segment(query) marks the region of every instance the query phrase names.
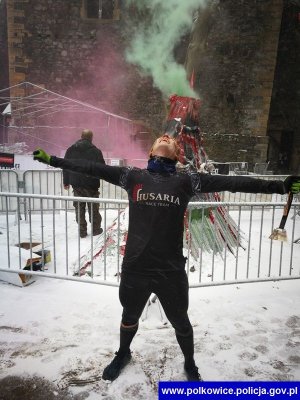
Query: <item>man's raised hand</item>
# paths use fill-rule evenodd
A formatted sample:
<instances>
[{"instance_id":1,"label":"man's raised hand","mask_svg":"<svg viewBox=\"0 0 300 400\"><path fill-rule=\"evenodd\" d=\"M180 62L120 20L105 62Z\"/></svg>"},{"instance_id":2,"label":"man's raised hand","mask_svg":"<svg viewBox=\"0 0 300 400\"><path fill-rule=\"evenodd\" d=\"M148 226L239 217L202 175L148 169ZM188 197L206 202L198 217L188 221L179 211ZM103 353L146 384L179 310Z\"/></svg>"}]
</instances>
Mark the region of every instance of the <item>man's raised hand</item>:
<instances>
[{"instance_id":1,"label":"man's raised hand","mask_svg":"<svg viewBox=\"0 0 300 400\"><path fill-rule=\"evenodd\" d=\"M300 176L289 176L285 179L284 184L287 192L293 192L291 193L296 194L300 193Z\"/></svg>"},{"instance_id":2,"label":"man's raised hand","mask_svg":"<svg viewBox=\"0 0 300 400\"><path fill-rule=\"evenodd\" d=\"M49 155L42 149L36 149L33 153L33 159L43 163L48 164L50 163L50 155Z\"/></svg>"}]
</instances>

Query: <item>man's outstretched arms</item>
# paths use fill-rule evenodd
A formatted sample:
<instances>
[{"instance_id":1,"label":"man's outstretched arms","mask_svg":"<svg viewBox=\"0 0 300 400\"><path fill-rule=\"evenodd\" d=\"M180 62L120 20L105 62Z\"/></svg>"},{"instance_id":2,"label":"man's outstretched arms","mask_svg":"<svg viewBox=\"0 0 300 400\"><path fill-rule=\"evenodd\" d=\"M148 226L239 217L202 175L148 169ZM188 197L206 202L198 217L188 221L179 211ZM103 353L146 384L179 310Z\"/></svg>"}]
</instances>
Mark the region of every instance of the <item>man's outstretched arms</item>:
<instances>
[{"instance_id":1,"label":"man's outstretched arms","mask_svg":"<svg viewBox=\"0 0 300 400\"><path fill-rule=\"evenodd\" d=\"M120 186L121 177L125 174L128 168L122 167L109 166L102 163L84 160L79 160L65 159L54 156L51 156L42 149L38 149L33 152L33 159L43 163L48 164L54 167L73 171L91 176L105 180L110 183Z\"/></svg>"},{"instance_id":2,"label":"man's outstretched arms","mask_svg":"<svg viewBox=\"0 0 300 400\"><path fill-rule=\"evenodd\" d=\"M200 178L195 189L196 192L207 192L205 193L227 191L234 192L257 193L273 193L284 194L290 192L296 194L300 192L300 176L289 176L284 181L276 180L267 180L249 177L216 175L199 174Z\"/></svg>"}]
</instances>

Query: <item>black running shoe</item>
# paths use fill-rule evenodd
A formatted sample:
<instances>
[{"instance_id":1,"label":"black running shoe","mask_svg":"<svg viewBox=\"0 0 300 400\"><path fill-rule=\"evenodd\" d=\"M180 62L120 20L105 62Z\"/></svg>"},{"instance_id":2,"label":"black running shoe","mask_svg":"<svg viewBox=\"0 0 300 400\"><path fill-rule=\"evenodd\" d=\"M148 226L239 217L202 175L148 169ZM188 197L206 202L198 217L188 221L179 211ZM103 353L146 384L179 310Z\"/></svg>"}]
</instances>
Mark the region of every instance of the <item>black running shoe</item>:
<instances>
[{"instance_id":1,"label":"black running shoe","mask_svg":"<svg viewBox=\"0 0 300 400\"><path fill-rule=\"evenodd\" d=\"M121 354L118 352L115 353L116 355L110 364L106 367L105 368L103 372L102 377L103 380L114 381L119 375L124 367L128 364L131 359L131 352L130 351Z\"/></svg>"},{"instance_id":2,"label":"black running shoe","mask_svg":"<svg viewBox=\"0 0 300 400\"><path fill-rule=\"evenodd\" d=\"M193 364L185 364L184 366L184 370L188 381L202 381L202 379L198 371L198 369L194 362Z\"/></svg>"}]
</instances>

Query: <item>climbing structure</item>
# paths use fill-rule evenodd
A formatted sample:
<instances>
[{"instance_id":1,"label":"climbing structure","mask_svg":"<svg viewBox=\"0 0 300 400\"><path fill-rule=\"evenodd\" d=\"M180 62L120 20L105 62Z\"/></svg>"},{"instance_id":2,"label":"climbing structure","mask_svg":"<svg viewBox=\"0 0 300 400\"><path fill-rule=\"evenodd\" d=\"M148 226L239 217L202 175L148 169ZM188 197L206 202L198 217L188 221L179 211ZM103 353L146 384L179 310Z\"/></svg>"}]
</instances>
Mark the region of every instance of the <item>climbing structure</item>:
<instances>
[{"instance_id":1,"label":"climbing structure","mask_svg":"<svg viewBox=\"0 0 300 400\"><path fill-rule=\"evenodd\" d=\"M170 108L165 128L165 132L176 138L181 150L179 162L179 168L195 170L204 173L211 173L214 167L209 161L203 145L203 137L201 134L199 126L199 111L201 103L199 99L174 95L169 98L170 104ZM225 248L234 254L234 248L241 245L242 237L235 222L230 216L226 208L220 206L218 207L204 207L197 209L193 209L190 214L186 212L185 222L187 243L190 247L193 256L197 259L199 255L199 251L213 251L220 254ZM219 193L206 193L196 197L192 201L221 202Z\"/></svg>"}]
</instances>

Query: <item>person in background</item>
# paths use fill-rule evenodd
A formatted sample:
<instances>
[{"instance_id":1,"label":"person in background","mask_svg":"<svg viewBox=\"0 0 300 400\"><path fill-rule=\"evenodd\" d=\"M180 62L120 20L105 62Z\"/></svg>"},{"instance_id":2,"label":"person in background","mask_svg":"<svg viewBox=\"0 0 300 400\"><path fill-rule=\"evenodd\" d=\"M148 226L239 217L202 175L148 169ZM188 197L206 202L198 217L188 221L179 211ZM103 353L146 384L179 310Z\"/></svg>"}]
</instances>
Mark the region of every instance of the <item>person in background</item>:
<instances>
[{"instance_id":1,"label":"person in background","mask_svg":"<svg viewBox=\"0 0 300 400\"><path fill-rule=\"evenodd\" d=\"M64 188L68 191L71 184L73 190L74 197L88 197L99 198L99 194L100 180L97 178L67 170L63 170L63 180ZM81 134L81 139L77 141L67 149L64 158L70 160L74 161L79 159L92 161L105 164L102 152L92 143L93 137L93 131L86 129L84 129ZM87 224L85 216L86 212L86 205L87 205L89 216L89 222L92 223L91 231L94 236L102 233L101 223L102 219L99 210L99 203L89 203L74 201L73 206L74 204L76 215L76 220L79 225L80 235L81 239L87 237Z\"/></svg>"},{"instance_id":2,"label":"person in background","mask_svg":"<svg viewBox=\"0 0 300 400\"><path fill-rule=\"evenodd\" d=\"M282 194L292 191L296 193L300 192L300 176L290 176L284 181L272 181L240 176L214 175L200 173L196 171L177 171L176 166L180 151L176 140L165 134L155 141L150 152L150 158L146 169L110 166L83 160L65 160L48 154L40 148L33 152L34 159L52 166L88 174L124 188L127 192L129 200L129 218L128 233L119 288L119 297L123 310L120 328L120 343L119 348L110 364L105 367L102 378L111 381L115 380L131 358L131 343L138 330L139 320L151 293L156 294L175 332L176 338L184 357L184 370L188 381L200 381L201 377L194 359L194 342L193 329L188 316L189 292L189 284L185 269L186 259L183 254L184 215L191 198L197 194L224 191L254 193L278 193Z\"/></svg>"}]
</instances>

